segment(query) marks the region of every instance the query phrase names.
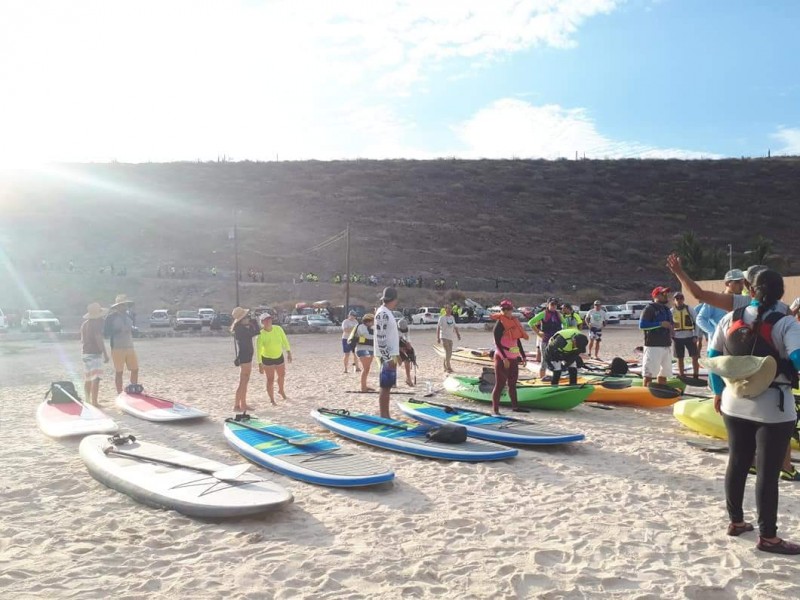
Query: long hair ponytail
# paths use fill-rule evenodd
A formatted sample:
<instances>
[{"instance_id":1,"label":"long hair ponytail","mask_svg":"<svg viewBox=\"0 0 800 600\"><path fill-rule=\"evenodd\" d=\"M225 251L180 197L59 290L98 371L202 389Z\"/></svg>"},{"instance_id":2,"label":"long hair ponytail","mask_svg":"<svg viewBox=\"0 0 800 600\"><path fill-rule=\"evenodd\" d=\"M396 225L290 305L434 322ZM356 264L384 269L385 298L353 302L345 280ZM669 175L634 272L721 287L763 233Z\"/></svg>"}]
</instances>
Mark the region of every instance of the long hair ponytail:
<instances>
[{"instance_id":1,"label":"long hair ponytail","mask_svg":"<svg viewBox=\"0 0 800 600\"><path fill-rule=\"evenodd\" d=\"M770 269L766 269L757 274L753 287L754 297L758 302L758 311L754 325L756 329L760 324L766 311L774 307L783 296L785 291L783 277L776 271Z\"/></svg>"}]
</instances>

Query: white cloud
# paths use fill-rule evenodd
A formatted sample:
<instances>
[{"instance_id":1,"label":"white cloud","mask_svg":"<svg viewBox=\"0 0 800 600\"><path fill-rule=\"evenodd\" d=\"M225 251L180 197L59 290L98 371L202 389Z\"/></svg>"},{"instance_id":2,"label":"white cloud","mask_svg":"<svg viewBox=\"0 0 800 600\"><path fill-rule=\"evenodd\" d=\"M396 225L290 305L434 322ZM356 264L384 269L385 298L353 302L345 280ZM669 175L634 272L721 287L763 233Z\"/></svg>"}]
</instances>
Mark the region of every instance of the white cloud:
<instances>
[{"instance_id":1,"label":"white cloud","mask_svg":"<svg viewBox=\"0 0 800 600\"><path fill-rule=\"evenodd\" d=\"M645 145L634 141L614 140L599 132L585 109L567 109L557 105L547 105L537 106L519 99L501 99L480 110L464 122L454 126L453 130L465 147L457 155L467 158L574 158L576 150L581 157L585 152L586 158L677 158L681 159L720 158L717 154L672 148L659 148Z\"/></svg>"},{"instance_id":2,"label":"white cloud","mask_svg":"<svg viewBox=\"0 0 800 600\"><path fill-rule=\"evenodd\" d=\"M369 152L406 151L419 158L428 152L408 146L407 138L415 131L412 120L399 117L400 102L424 88L427 79L449 75L442 67L453 58L485 66L495 59L533 46L573 47L577 30L588 18L614 10L623 0L380 0L278 0L267 2L252 0L83 0L79 3L56 0L3 0L0 4L0 95L2 99L0 164L33 160L112 160L133 161L214 158L223 153L239 158L312 158L364 156ZM362 134L353 136L350 127L356 118ZM368 131L382 130L385 137L368 139Z\"/></svg>"},{"instance_id":3,"label":"white cloud","mask_svg":"<svg viewBox=\"0 0 800 600\"><path fill-rule=\"evenodd\" d=\"M800 155L800 128L796 128L780 127L775 133L771 134L771 138L781 144L773 154L780 155L787 155L796 156Z\"/></svg>"}]
</instances>

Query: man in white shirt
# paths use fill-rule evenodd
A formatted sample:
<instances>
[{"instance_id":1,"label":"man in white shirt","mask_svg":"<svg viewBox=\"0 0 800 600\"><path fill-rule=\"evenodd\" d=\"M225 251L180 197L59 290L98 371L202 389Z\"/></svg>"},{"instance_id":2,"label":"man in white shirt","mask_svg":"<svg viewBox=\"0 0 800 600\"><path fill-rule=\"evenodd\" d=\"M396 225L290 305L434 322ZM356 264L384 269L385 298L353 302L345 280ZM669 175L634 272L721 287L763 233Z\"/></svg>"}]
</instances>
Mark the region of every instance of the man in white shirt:
<instances>
[{"instance_id":1,"label":"man in white shirt","mask_svg":"<svg viewBox=\"0 0 800 600\"><path fill-rule=\"evenodd\" d=\"M395 386L397 366L400 361L399 333L396 321L392 311L396 308L398 301L397 289L388 287L383 290L381 298L382 305L375 311L374 328L374 353L381 365L379 381L380 388L379 401L380 417L391 418L389 410L390 404L390 389Z\"/></svg>"},{"instance_id":2,"label":"man in white shirt","mask_svg":"<svg viewBox=\"0 0 800 600\"><path fill-rule=\"evenodd\" d=\"M608 318L608 314L602 306L600 300L596 300L593 304L592 309L587 312L585 319L585 323L589 330L589 344L587 353L591 358L593 346L594 347L595 359L599 359L599 350L602 338L602 328L606 325Z\"/></svg>"},{"instance_id":3,"label":"man in white shirt","mask_svg":"<svg viewBox=\"0 0 800 600\"><path fill-rule=\"evenodd\" d=\"M352 355L355 372L360 372L357 359L355 353L355 343L351 343L349 339L353 329L357 327L359 323L356 317L355 311L350 310L347 318L343 320L341 325L342 333L342 347L343 355L344 373L348 373L349 356Z\"/></svg>"},{"instance_id":4,"label":"man in white shirt","mask_svg":"<svg viewBox=\"0 0 800 600\"><path fill-rule=\"evenodd\" d=\"M452 353L453 341L456 336L460 342L461 336L457 327L455 318L452 314L452 309L449 305L444 307L445 314L439 317L437 328L437 343L441 344L445 351L445 355L443 363L444 369L446 373L453 373L450 362Z\"/></svg>"}]
</instances>

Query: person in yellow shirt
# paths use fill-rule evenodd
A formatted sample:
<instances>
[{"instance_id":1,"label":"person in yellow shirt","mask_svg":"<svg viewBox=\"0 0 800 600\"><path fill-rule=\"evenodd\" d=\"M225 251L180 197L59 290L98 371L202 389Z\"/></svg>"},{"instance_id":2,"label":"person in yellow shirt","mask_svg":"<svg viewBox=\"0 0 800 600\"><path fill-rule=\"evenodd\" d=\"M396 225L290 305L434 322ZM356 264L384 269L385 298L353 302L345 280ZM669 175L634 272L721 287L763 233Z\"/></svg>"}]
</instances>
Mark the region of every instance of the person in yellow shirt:
<instances>
[{"instance_id":1,"label":"person in yellow shirt","mask_svg":"<svg viewBox=\"0 0 800 600\"><path fill-rule=\"evenodd\" d=\"M278 392L284 400L287 399L284 389L285 370L284 351L286 355L286 362L292 363L292 356L289 343L284 331L280 326L272 324L272 315L266 312L261 315L262 330L259 334L257 341L257 354L259 362L259 372L266 375L266 390L272 405L276 405L274 398L274 383L276 373L278 381Z\"/></svg>"}]
</instances>

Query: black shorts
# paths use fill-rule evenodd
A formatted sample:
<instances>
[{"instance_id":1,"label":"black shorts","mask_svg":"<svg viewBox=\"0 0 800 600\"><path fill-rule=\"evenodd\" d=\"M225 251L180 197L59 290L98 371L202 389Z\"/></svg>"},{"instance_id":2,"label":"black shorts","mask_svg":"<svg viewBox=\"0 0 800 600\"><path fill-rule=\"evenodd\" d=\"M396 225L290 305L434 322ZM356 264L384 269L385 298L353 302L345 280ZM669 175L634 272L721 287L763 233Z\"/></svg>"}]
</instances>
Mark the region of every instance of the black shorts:
<instances>
[{"instance_id":1,"label":"black shorts","mask_svg":"<svg viewBox=\"0 0 800 600\"><path fill-rule=\"evenodd\" d=\"M264 357L262 357L262 365L267 366L279 366L284 364L284 358L282 354L279 358L272 359Z\"/></svg>"},{"instance_id":2,"label":"black shorts","mask_svg":"<svg viewBox=\"0 0 800 600\"><path fill-rule=\"evenodd\" d=\"M696 357L698 353L695 338L676 338L673 340L674 344L675 357L679 359L684 359L687 351L690 357Z\"/></svg>"}]
</instances>

